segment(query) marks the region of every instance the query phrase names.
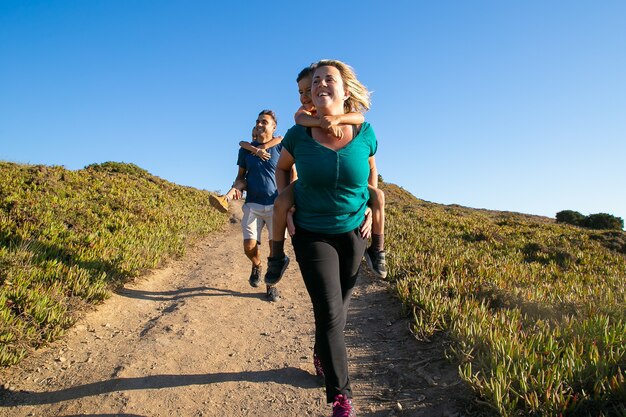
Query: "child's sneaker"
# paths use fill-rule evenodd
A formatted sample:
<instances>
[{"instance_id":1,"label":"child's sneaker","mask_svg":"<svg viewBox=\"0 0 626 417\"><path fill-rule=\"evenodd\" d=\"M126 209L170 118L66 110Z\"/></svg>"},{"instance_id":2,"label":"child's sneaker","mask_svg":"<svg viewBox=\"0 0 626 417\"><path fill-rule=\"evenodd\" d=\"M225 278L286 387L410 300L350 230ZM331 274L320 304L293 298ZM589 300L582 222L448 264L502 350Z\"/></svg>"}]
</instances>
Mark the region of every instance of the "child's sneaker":
<instances>
[{"instance_id":1,"label":"child's sneaker","mask_svg":"<svg viewBox=\"0 0 626 417\"><path fill-rule=\"evenodd\" d=\"M267 290L266 294L267 300L271 302L275 302L279 300L280 298L280 294L276 286L267 286Z\"/></svg>"},{"instance_id":2,"label":"child's sneaker","mask_svg":"<svg viewBox=\"0 0 626 417\"><path fill-rule=\"evenodd\" d=\"M217 196L212 194L209 196L209 200L212 207L223 213L227 213L228 211L229 204L228 199L224 196Z\"/></svg>"},{"instance_id":3,"label":"child's sneaker","mask_svg":"<svg viewBox=\"0 0 626 417\"><path fill-rule=\"evenodd\" d=\"M289 263L289 259L285 254L283 258L277 257L268 257L267 271L264 278L266 285L276 285L281 279Z\"/></svg>"},{"instance_id":4,"label":"child's sneaker","mask_svg":"<svg viewBox=\"0 0 626 417\"><path fill-rule=\"evenodd\" d=\"M370 246L365 252L365 257L368 267L377 275L381 278L386 278L387 274L386 262L385 258L386 256L385 251L374 251Z\"/></svg>"},{"instance_id":5,"label":"child's sneaker","mask_svg":"<svg viewBox=\"0 0 626 417\"><path fill-rule=\"evenodd\" d=\"M251 274L249 278L249 282L251 286L256 288L260 285L262 268L260 263L259 265L253 265L252 267Z\"/></svg>"},{"instance_id":6,"label":"child's sneaker","mask_svg":"<svg viewBox=\"0 0 626 417\"><path fill-rule=\"evenodd\" d=\"M313 357L313 362L316 374L316 376L324 378L323 377L325 376L321 361L319 357L315 351L314 350Z\"/></svg>"},{"instance_id":7,"label":"child's sneaker","mask_svg":"<svg viewBox=\"0 0 626 417\"><path fill-rule=\"evenodd\" d=\"M340 394L335 396L333 404L333 410L332 417L356 417L356 413L353 407L350 399L343 395Z\"/></svg>"}]
</instances>

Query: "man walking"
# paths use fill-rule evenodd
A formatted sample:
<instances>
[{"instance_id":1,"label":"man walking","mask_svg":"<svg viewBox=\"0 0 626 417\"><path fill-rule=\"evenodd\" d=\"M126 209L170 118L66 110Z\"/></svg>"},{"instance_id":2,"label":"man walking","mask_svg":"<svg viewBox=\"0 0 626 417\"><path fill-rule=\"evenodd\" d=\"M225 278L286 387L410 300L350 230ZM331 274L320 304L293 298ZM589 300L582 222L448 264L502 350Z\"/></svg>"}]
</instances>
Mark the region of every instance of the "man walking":
<instances>
[{"instance_id":1,"label":"man walking","mask_svg":"<svg viewBox=\"0 0 626 417\"><path fill-rule=\"evenodd\" d=\"M268 233L270 257L272 254L272 218L274 201L278 193L275 178L275 172L282 145L279 144L265 150L270 154L270 158L265 160L240 147L237 161L238 171L235 183L245 181L247 185L245 202L243 206L242 228L244 252L251 262L252 266L249 282L252 287L258 287L261 282L262 267L259 247L262 229L265 225ZM274 112L270 110L264 110L259 113L256 122L256 140L252 142L253 146L264 144L271 140L276 129L277 121ZM280 296L276 286L267 285L267 300L276 301Z\"/></svg>"}]
</instances>

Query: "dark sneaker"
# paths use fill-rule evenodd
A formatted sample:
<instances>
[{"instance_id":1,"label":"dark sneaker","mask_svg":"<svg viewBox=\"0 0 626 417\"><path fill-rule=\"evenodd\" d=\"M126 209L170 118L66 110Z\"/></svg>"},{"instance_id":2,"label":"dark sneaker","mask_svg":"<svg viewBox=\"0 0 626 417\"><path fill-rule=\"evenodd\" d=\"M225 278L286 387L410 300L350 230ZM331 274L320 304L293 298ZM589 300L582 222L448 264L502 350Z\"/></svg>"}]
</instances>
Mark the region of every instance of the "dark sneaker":
<instances>
[{"instance_id":1,"label":"dark sneaker","mask_svg":"<svg viewBox=\"0 0 626 417\"><path fill-rule=\"evenodd\" d=\"M386 257L385 251L373 251L370 246L365 252L365 257L368 267L377 275L381 278L386 278L387 274L386 261L385 257Z\"/></svg>"},{"instance_id":2,"label":"dark sneaker","mask_svg":"<svg viewBox=\"0 0 626 417\"><path fill-rule=\"evenodd\" d=\"M332 417L356 417L356 413L352 405L352 401L343 395L340 394L335 396L334 401L332 406L333 410Z\"/></svg>"},{"instance_id":3,"label":"dark sneaker","mask_svg":"<svg viewBox=\"0 0 626 417\"><path fill-rule=\"evenodd\" d=\"M209 201L212 207L223 213L227 213L228 211L229 204L228 199L224 196L218 196L211 194L209 197Z\"/></svg>"},{"instance_id":4,"label":"dark sneaker","mask_svg":"<svg viewBox=\"0 0 626 417\"><path fill-rule=\"evenodd\" d=\"M268 257L268 262L267 271L264 278L266 285L276 285L281 279L289 263L289 259L285 254L283 258L277 257Z\"/></svg>"},{"instance_id":5,"label":"dark sneaker","mask_svg":"<svg viewBox=\"0 0 626 417\"><path fill-rule=\"evenodd\" d=\"M256 287L260 286L262 269L261 264L254 266L252 268L251 274L249 278L249 282L252 287Z\"/></svg>"},{"instance_id":6,"label":"dark sneaker","mask_svg":"<svg viewBox=\"0 0 626 417\"><path fill-rule=\"evenodd\" d=\"M324 378L323 377L325 376L321 361L319 357L315 351L313 354L313 362L316 374L316 376Z\"/></svg>"},{"instance_id":7,"label":"dark sneaker","mask_svg":"<svg viewBox=\"0 0 626 417\"><path fill-rule=\"evenodd\" d=\"M280 294L277 288L273 286L268 286L267 288L267 292L266 296L269 302L277 302L280 298Z\"/></svg>"}]
</instances>

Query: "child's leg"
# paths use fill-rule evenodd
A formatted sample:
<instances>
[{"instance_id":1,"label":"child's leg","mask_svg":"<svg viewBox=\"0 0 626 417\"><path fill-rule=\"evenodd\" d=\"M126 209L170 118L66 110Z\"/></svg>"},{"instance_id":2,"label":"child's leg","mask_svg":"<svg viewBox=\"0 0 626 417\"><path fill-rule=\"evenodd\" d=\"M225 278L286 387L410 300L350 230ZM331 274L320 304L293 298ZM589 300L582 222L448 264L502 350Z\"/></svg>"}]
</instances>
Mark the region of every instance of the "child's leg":
<instances>
[{"instance_id":1,"label":"child's leg","mask_svg":"<svg viewBox=\"0 0 626 417\"><path fill-rule=\"evenodd\" d=\"M368 190L370 195L370 206L372 210L372 246L380 246L374 249L378 251L384 250L384 229L385 213L384 215L385 199L384 192L380 189L368 186ZM381 238L382 242L373 242Z\"/></svg>"},{"instance_id":2,"label":"child's leg","mask_svg":"<svg viewBox=\"0 0 626 417\"><path fill-rule=\"evenodd\" d=\"M287 215L289 211L294 204L294 183L289 185L279 194L274 203L272 222L273 248L273 257L283 258L284 254L284 243L285 231L287 227Z\"/></svg>"},{"instance_id":3,"label":"child's leg","mask_svg":"<svg viewBox=\"0 0 626 417\"><path fill-rule=\"evenodd\" d=\"M294 203L294 182L283 190L275 200L272 219L272 256L268 258L268 262L267 271L265 275L265 283L270 286L276 285L282 277L289 263L289 259L284 252L284 246L285 230L287 227L287 215Z\"/></svg>"},{"instance_id":4,"label":"child's leg","mask_svg":"<svg viewBox=\"0 0 626 417\"><path fill-rule=\"evenodd\" d=\"M370 204L372 211L372 238L370 247L365 251L365 257L368 265L379 277L384 278L387 276L386 257L384 246L384 213L385 199L383 191L369 186L368 190L370 194Z\"/></svg>"}]
</instances>

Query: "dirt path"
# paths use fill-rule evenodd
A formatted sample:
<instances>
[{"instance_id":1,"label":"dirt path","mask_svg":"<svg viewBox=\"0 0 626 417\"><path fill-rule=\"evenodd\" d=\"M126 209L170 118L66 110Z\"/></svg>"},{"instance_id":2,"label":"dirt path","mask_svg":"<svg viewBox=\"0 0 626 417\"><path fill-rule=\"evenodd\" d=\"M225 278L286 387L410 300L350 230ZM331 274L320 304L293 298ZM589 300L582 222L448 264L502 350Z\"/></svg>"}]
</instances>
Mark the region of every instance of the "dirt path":
<instances>
[{"instance_id":1,"label":"dirt path","mask_svg":"<svg viewBox=\"0 0 626 417\"><path fill-rule=\"evenodd\" d=\"M324 391L312 367L313 322L310 302L300 276L290 244L286 245L288 255L294 260L280 284L283 298L276 303L266 302L263 291L249 287L247 280L250 266L241 249L240 207L233 207L232 221L222 232L191 247L185 257L130 284L81 319L63 340L37 352L16 367L0 371L4 387L0 392L0 416L256 416L290 417L297 416L329 416L331 408L323 402ZM444 342L419 343L411 336L399 302L390 295L386 284L369 275L364 266L353 301L346 331L355 403L359 416L466 416L472 398L470 390L458 379L456 367L444 358Z\"/></svg>"}]
</instances>

